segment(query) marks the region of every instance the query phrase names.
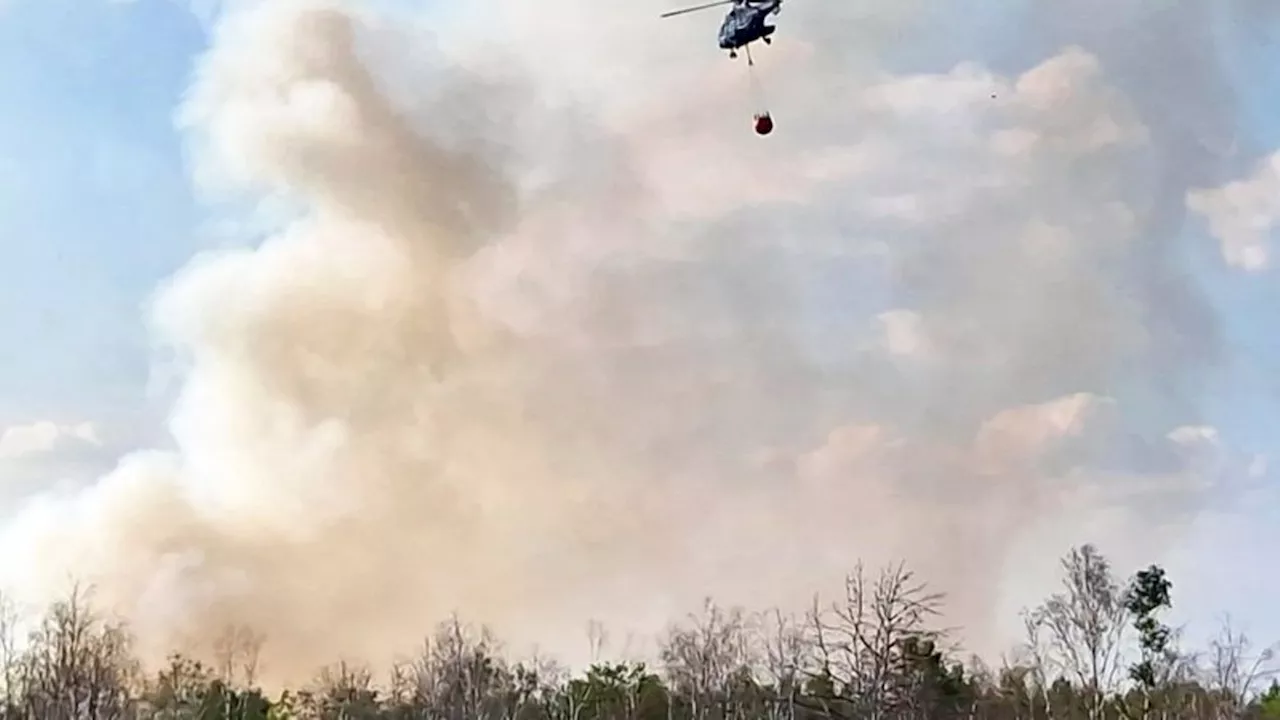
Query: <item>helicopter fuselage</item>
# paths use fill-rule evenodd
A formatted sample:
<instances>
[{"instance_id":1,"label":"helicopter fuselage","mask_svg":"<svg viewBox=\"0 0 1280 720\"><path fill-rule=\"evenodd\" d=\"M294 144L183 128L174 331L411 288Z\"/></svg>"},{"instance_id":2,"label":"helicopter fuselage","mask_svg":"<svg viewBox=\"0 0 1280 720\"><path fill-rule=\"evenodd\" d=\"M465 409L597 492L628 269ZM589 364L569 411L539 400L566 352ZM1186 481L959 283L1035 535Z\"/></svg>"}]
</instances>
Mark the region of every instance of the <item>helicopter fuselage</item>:
<instances>
[{"instance_id":1,"label":"helicopter fuselage","mask_svg":"<svg viewBox=\"0 0 1280 720\"><path fill-rule=\"evenodd\" d=\"M766 24L767 15L778 13L782 0L746 0L738 3L728 12L720 28L718 41L719 47L732 52L758 40L769 43L777 27Z\"/></svg>"}]
</instances>

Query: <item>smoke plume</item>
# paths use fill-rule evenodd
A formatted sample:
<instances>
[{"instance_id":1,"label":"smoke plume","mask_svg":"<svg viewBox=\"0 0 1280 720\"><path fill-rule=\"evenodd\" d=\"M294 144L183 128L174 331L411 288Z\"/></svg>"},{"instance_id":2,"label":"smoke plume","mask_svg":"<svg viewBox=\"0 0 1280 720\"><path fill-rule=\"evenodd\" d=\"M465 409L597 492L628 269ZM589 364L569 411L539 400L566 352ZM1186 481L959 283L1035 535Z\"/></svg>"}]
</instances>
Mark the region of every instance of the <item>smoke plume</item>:
<instances>
[{"instance_id":1,"label":"smoke plume","mask_svg":"<svg viewBox=\"0 0 1280 720\"><path fill-rule=\"evenodd\" d=\"M714 49L714 18L654 21L663 6L583 0L474 2L427 25L335 3L271 0L224 11L181 113L202 186L269 229L264 238L198 256L157 293L151 319L157 339L181 364L181 393L170 420L175 450L135 453L86 490L38 499L6 531L28 565L8 567L11 583L33 601L59 591L68 573L96 585L99 599L131 618L150 652L203 643L231 622L265 632L263 672L290 681L339 656L384 662L452 611L573 659L591 616L623 631L651 632L708 593L725 602L802 604L855 564L905 559L951 598L950 618L975 650L998 650L1009 638L993 618L1023 595L1016 558L1059 554L1068 542L1097 538L1148 560L1192 519L1208 482L1193 451L1204 437L1175 429L1196 422L1196 378L1214 352L1213 318L1177 269L1171 234L1151 235L1168 147L1093 50L1066 37L1026 66L1004 73L967 60L920 73L897 71L884 59L930 27L929 3L796 3L782 14L778 43L757 53L759 87ZM780 129L765 140L749 134L749 113L767 103ZM1139 6L1121 1L1097 11L1110 19Z\"/></svg>"}]
</instances>

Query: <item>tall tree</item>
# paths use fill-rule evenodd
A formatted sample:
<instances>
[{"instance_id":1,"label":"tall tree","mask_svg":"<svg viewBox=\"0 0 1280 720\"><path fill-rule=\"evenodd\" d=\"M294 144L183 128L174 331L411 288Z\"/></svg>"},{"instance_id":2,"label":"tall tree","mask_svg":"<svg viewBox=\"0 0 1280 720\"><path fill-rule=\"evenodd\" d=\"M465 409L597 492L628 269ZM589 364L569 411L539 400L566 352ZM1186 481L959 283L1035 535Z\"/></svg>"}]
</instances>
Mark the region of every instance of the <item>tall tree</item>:
<instances>
[{"instance_id":1,"label":"tall tree","mask_svg":"<svg viewBox=\"0 0 1280 720\"><path fill-rule=\"evenodd\" d=\"M1121 667L1121 651L1128 613L1123 592L1113 575L1109 561L1090 543L1071 550L1060 562L1063 573L1063 591L1051 596L1031 614L1031 621L1043 632L1057 670L1076 682L1083 690L1087 716L1092 720L1102 720L1107 693L1115 689Z\"/></svg>"},{"instance_id":2,"label":"tall tree","mask_svg":"<svg viewBox=\"0 0 1280 720\"><path fill-rule=\"evenodd\" d=\"M1172 630L1158 620L1158 612L1172 608L1171 595L1172 583L1167 579L1164 569L1156 565L1152 565L1135 575L1125 596L1125 607L1133 618L1133 625L1139 635L1141 658L1129 668L1129 676L1141 690L1143 706L1142 715L1145 719L1151 714L1153 698L1177 656L1171 647Z\"/></svg>"}]
</instances>

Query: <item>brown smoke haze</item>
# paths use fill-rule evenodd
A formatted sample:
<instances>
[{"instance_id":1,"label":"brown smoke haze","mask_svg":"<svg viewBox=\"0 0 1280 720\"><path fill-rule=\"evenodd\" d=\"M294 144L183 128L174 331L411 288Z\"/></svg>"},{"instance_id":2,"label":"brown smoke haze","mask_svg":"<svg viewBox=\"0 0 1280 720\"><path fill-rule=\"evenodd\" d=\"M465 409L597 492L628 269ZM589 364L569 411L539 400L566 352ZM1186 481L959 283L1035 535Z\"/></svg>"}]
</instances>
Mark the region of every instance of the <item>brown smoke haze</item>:
<instances>
[{"instance_id":1,"label":"brown smoke haze","mask_svg":"<svg viewBox=\"0 0 1280 720\"><path fill-rule=\"evenodd\" d=\"M224 12L181 112L201 186L260 211L248 219L272 227L260 244L198 256L156 295L154 333L181 361L182 391L170 424L177 450L133 454L89 489L43 499L20 514L4 541L25 559L8 580L22 598L36 602L63 591L68 576L96 585L98 598L131 619L149 653L203 644L230 622L265 632L263 675L290 682L341 656L383 664L452 612L572 661L587 649L583 628L591 617L620 633L650 634L709 594L724 602L800 607L855 565L904 559L950 597L950 618L974 651L999 651L1010 637L993 619L1039 593L1019 564L1094 539L1126 561L1151 561L1188 524L1213 479L1203 469L1216 437L1192 429L1194 413L1152 416L1170 397L1191 408L1204 360L1170 350L1168 331L1212 354L1212 323L1201 305L1146 234L1160 205L1161 146L1094 52L1065 43L1032 67L1006 76L969 63L935 74L893 74L876 59L923 28L927 2L796 2L782 13L779 42L758 52L758 79L780 125L767 140L749 133L754 99L745 69L714 52L714 19L657 21L655 3L476 1L433 25L333 3L268 0ZM1143 380L1153 368L1173 386Z\"/></svg>"}]
</instances>

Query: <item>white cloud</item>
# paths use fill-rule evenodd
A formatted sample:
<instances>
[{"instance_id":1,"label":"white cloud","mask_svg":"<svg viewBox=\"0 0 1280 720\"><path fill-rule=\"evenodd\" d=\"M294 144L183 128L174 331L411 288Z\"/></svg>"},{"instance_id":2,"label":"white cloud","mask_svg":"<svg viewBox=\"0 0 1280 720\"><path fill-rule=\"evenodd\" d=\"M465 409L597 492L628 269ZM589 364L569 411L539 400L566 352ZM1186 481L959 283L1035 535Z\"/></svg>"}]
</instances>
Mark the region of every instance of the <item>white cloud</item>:
<instances>
[{"instance_id":1,"label":"white cloud","mask_svg":"<svg viewBox=\"0 0 1280 720\"><path fill-rule=\"evenodd\" d=\"M1206 218L1211 233L1221 244L1223 258L1229 265L1251 272L1263 271L1270 266L1271 237L1280 219L1280 153L1276 153L1258 164L1250 176L1230 182L1218 188L1197 190L1187 193L1187 207Z\"/></svg>"},{"instance_id":2,"label":"white cloud","mask_svg":"<svg viewBox=\"0 0 1280 720\"><path fill-rule=\"evenodd\" d=\"M26 425L7 427L0 434L0 460L12 460L50 453L66 440L95 446L101 445L96 429L90 422L73 425L61 425L46 421L42 421Z\"/></svg>"},{"instance_id":3,"label":"white cloud","mask_svg":"<svg viewBox=\"0 0 1280 720\"><path fill-rule=\"evenodd\" d=\"M885 349L892 355L903 357L919 357L928 352L928 341L923 332L923 320L919 314L908 310L893 310L881 314L877 317L884 335L883 340Z\"/></svg>"},{"instance_id":4,"label":"white cloud","mask_svg":"<svg viewBox=\"0 0 1280 720\"><path fill-rule=\"evenodd\" d=\"M1168 435L1169 439L1181 446L1188 448L1194 448L1198 446L1218 447L1219 435L1217 428L1209 426L1183 426L1173 429Z\"/></svg>"},{"instance_id":5,"label":"white cloud","mask_svg":"<svg viewBox=\"0 0 1280 720\"><path fill-rule=\"evenodd\" d=\"M1085 393L1078 393L1045 403L1011 408L1001 411L983 423L978 431L976 445L979 456L991 458L991 462L999 464L1012 457L1032 458L1044 453L1054 442L1081 437L1088 428L1095 432L1108 427L1106 420L1109 412L1114 415L1115 405L1114 400Z\"/></svg>"}]
</instances>

